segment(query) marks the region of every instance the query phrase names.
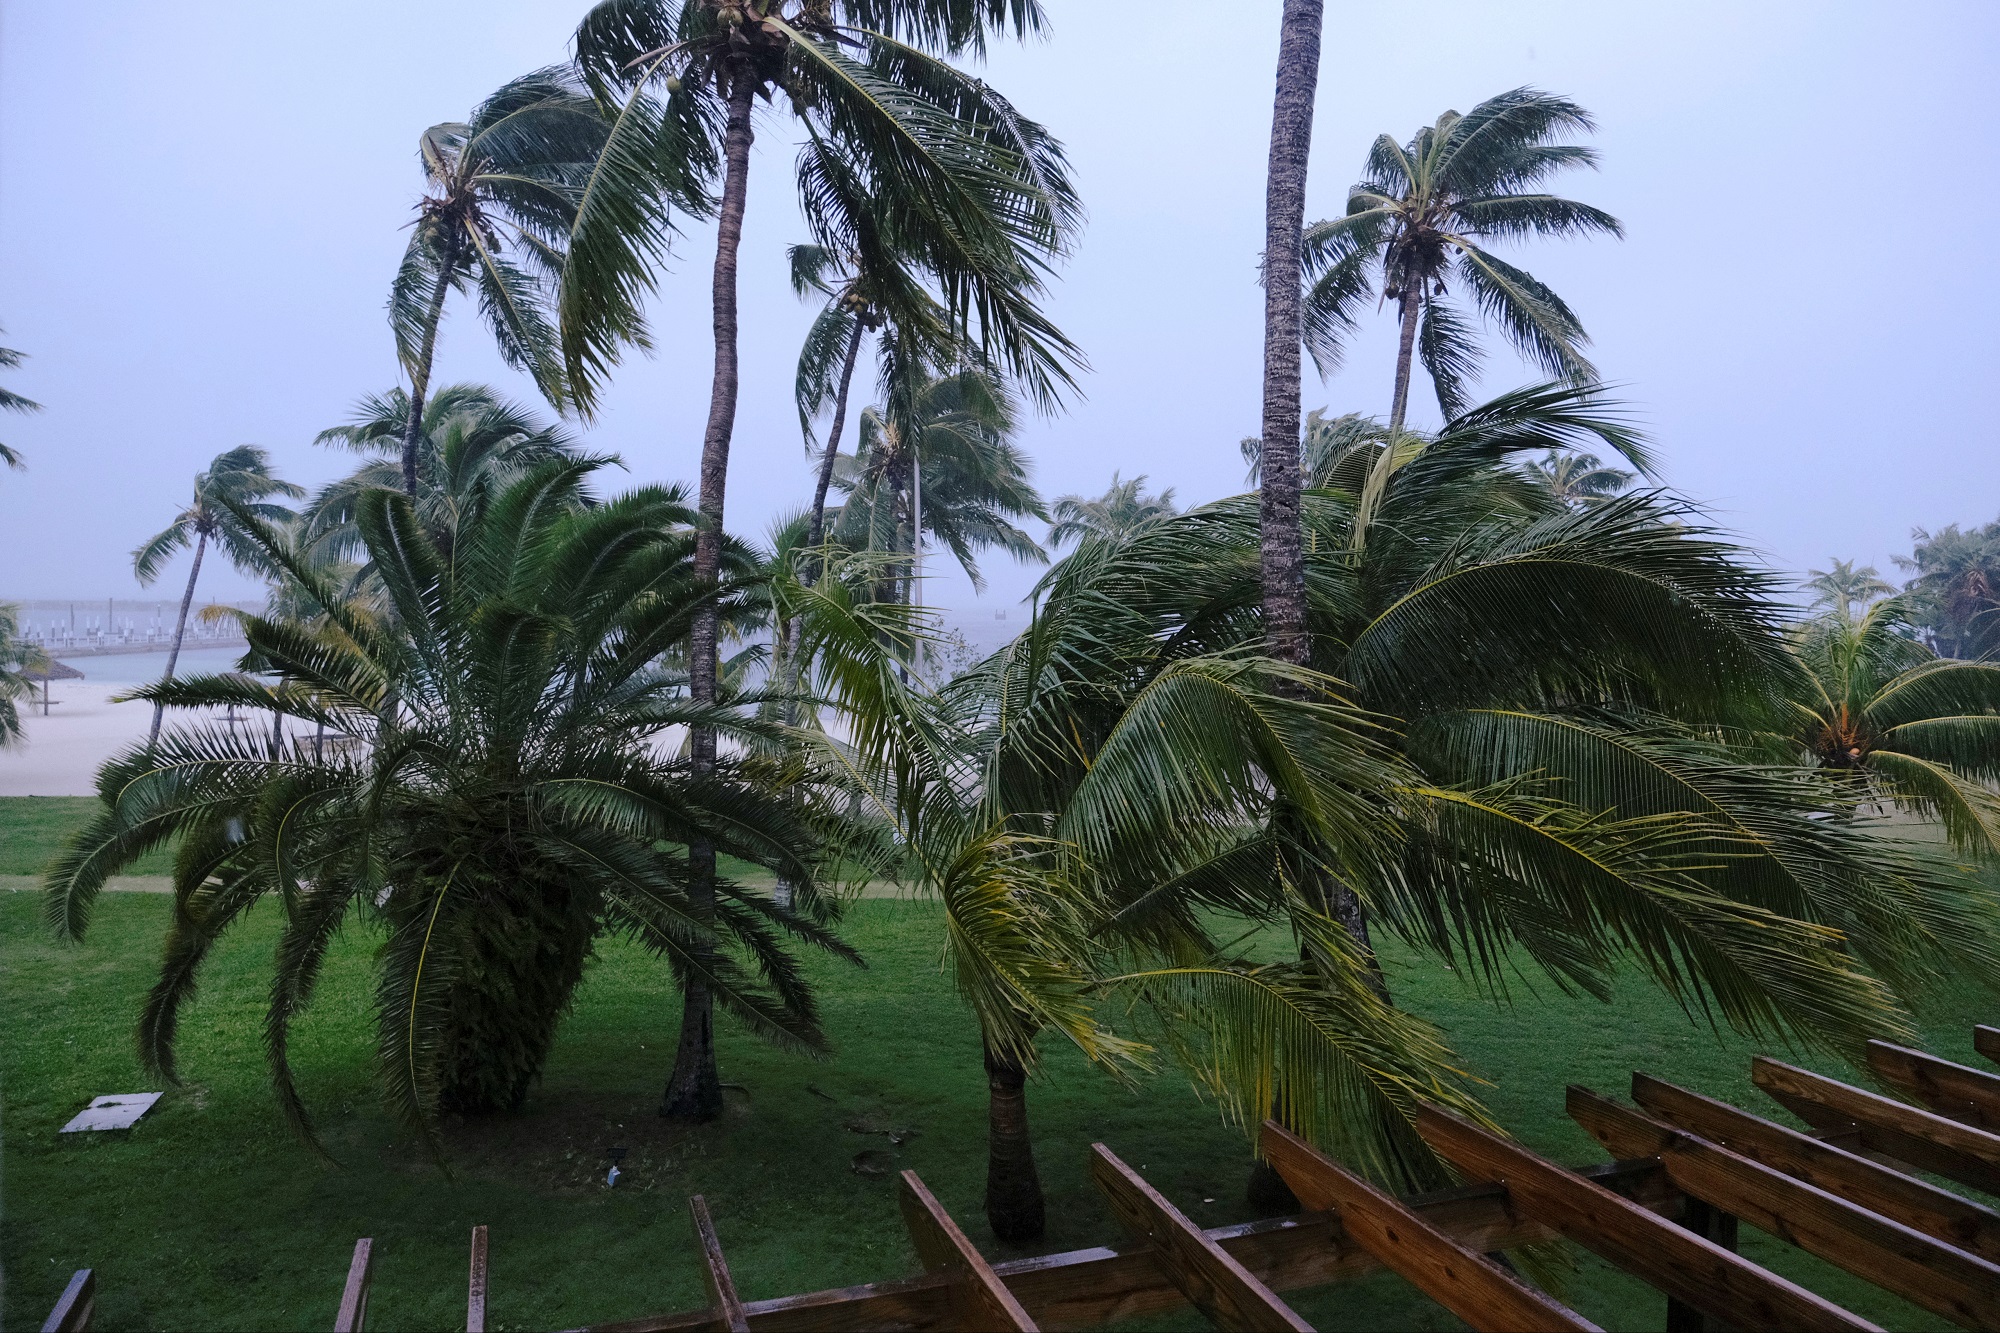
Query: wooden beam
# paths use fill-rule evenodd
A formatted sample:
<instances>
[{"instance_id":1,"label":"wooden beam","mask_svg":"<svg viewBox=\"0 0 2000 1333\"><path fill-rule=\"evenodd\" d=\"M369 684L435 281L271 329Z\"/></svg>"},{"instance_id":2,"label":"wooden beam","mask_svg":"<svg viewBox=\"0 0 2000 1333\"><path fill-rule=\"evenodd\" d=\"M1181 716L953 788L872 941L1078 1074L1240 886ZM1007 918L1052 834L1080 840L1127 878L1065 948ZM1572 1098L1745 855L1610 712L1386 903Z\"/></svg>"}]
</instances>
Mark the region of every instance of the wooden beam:
<instances>
[{"instance_id":1,"label":"wooden beam","mask_svg":"<svg viewBox=\"0 0 2000 1333\"><path fill-rule=\"evenodd\" d=\"M1514 1206L1693 1309L1741 1329L1871 1329L1876 1326L1700 1237L1484 1129L1426 1103L1418 1108L1417 1129L1448 1161L1475 1177L1504 1184Z\"/></svg>"},{"instance_id":2,"label":"wooden beam","mask_svg":"<svg viewBox=\"0 0 2000 1333\"><path fill-rule=\"evenodd\" d=\"M1566 1108L1573 1119L1617 1156L1657 1155L1683 1191L1964 1327L2000 1329L2000 1266L1721 1147L1574 1085L1567 1089Z\"/></svg>"},{"instance_id":3,"label":"wooden beam","mask_svg":"<svg viewBox=\"0 0 2000 1333\"><path fill-rule=\"evenodd\" d=\"M955 1327L968 1330L1034 1330L1037 1326L1017 1299L914 1172L902 1171L900 1201L904 1220L926 1271L947 1276L947 1299L955 1318Z\"/></svg>"},{"instance_id":4,"label":"wooden beam","mask_svg":"<svg viewBox=\"0 0 2000 1333\"><path fill-rule=\"evenodd\" d=\"M466 1333L485 1333L488 1283L488 1227L482 1224L472 1228L469 1271L467 1316Z\"/></svg>"},{"instance_id":5,"label":"wooden beam","mask_svg":"<svg viewBox=\"0 0 2000 1333\"><path fill-rule=\"evenodd\" d=\"M65 1289L42 1326L42 1333L87 1333L91 1326L94 1314L95 1281L94 1270L86 1268L75 1271Z\"/></svg>"},{"instance_id":6,"label":"wooden beam","mask_svg":"<svg viewBox=\"0 0 2000 1333\"><path fill-rule=\"evenodd\" d=\"M690 1214L703 1266L703 1280L709 1296L709 1310L715 1327L725 1333L748 1333L749 1325L743 1304L739 1297L703 1196L697 1195L689 1199Z\"/></svg>"},{"instance_id":7,"label":"wooden beam","mask_svg":"<svg viewBox=\"0 0 2000 1333\"><path fill-rule=\"evenodd\" d=\"M1859 1129L1863 1147L1990 1193L2000 1193L2000 1136L1786 1064L1760 1056L1752 1061L1752 1077L1757 1086L1810 1124L1834 1128L1851 1123Z\"/></svg>"},{"instance_id":8,"label":"wooden beam","mask_svg":"<svg viewBox=\"0 0 2000 1333\"><path fill-rule=\"evenodd\" d=\"M1632 1099L1652 1115L1778 1171L1860 1205L1911 1228L1992 1261L2000 1263L2000 1213L1838 1146L1637 1072L1633 1075Z\"/></svg>"},{"instance_id":9,"label":"wooden beam","mask_svg":"<svg viewBox=\"0 0 2000 1333\"><path fill-rule=\"evenodd\" d=\"M1220 1328L1233 1333L1312 1333L1310 1326L1265 1285L1101 1143L1092 1144L1092 1175L1126 1229L1152 1243L1164 1268L1190 1302Z\"/></svg>"},{"instance_id":10,"label":"wooden beam","mask_svg":"<svg viewBox=\"0 0 2000 1333\"><path fill-rule=\"evenodd\" d=\"M1884 1082L1948 1118L1991 1131L2000 1130L2000 1076L1961 1065L1922 1052L1873 1039L1866 1048L1870 1069Z\"/></svg>"},{"instance_id":11,"label":"wooden beam","mask_svg":"<svg viewBox=\"0 0 2000 1333\"><path fill-rule=\"evenodd\" d=\"M1151 1247L1141 1242L1123 1243L1009 1260L992 1267L1042 1329L1080 1329L1188 1308L1186 1299L1155 1261ZM1336 1215L1311 1212L1208 1229L1207 1235L1275 1292L1321 1287L1382 1271L1381 1263L1348 1236ZM753 1332L853 1333L890 1327L924 1330L952 1327L942 1276L924 1276L745 1302ZM1513 1210L1503 1187L1477 1182L1406 1199L1416 1215L1463 1245L1483 1253L1552 1240L1555 1231ZM1578 1173L1655 1212L1678 1212L1683 1198L1656 1160L1594 1164ZM596 1333L694 1333L709 1326L705 1308L595 1325Z\"/></svg>"},{"instance_id":12,"label":"wooden beam","mask_svg":"<svg viewBox=\"0 0 2000 1333\"><path fill-rule=\"evenodd\" d=\"M1976 1025L1973 1031L1974 1050L1991 1061L2000 1062L2000 1027Z\"/></svg>"},{"instance_id":13,"label":"wooden beam","mask_svg":"<svg viewBox=\"0 0 2000 1333\"><path fill-rule=\"evenodd\" d=\"M334 1327L334 1333L361 1333L365 1326L372 1276L372 1238L363 1238L356 1242Z\"/></svg>"},{"instance_id":14,"label":"wooden beam","mask_svg":"<svg viewBox=\"0 0 2000 1333\"><path fill-rule=\"evenodd\" d=\"M1384 1264L1476 1330L1512 1333L1516 1330L1596 1330L1596 1326L1432 1226L1403 1203L1342 1167L1272 1120L1262 1125L1261 1152L1305 1206L1318 1210L1338 1210L1345 1231Z\"/></svg>"}]
</instances>

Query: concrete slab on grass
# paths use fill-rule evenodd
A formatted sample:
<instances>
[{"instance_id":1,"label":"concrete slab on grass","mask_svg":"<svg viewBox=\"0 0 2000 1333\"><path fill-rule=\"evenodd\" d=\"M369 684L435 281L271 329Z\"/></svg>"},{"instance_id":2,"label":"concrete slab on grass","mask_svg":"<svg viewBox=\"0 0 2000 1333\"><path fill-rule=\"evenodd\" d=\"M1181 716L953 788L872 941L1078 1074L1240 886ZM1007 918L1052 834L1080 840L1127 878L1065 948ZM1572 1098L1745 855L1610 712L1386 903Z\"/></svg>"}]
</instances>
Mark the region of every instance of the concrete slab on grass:
<instances>
[{"instance_id":1,"label":"concrete slab on grass","mask_svg":"<svg viewBox=\"0 0 2000 1333\"><path fill-rule=\"evenodd\" d=\"M160 1091L100 1096L62 1128L63 1133L130 1129L163 1096Z\"/></svg>"}]
</instances>

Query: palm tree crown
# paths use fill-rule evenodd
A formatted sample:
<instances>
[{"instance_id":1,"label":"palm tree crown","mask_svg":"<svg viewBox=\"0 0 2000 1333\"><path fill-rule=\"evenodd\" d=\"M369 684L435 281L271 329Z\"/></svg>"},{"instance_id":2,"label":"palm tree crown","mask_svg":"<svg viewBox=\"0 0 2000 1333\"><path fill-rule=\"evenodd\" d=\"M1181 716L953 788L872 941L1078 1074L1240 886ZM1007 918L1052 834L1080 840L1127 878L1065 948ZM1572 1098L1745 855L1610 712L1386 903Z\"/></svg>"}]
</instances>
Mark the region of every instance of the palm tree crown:
<instances>
[{"instance_id":1,"label":"palm tree crown","mask_svg":"<svg viewBox=\"0 0 2000 1333\"><path fill-rule=\"evenodd\" d=\"M1524 357L1548 374L1581 381L1596 374L1581 350L1588 340L1579 321L1554 290L1486 248L1494 242L1547 236L1622 235L1621 223L1600 209L1541 191L1543 183L1566 168L1596 165L1593 149L1558 141L1568 133L1593 129L1590 115L1571 100L1523 87L1488 99L1467 113L1447 112L1405 145L1384 134L1370 150L1361 179L1350 191L1345 217L1313 224L1304 235L1307 277L1305 340L1324 374L1335 368L1360 308L1377 293L1399 305L1400 351L1390 426L1399 430L1404 422L1413 345L1432 380L1443 416L1454 417L1467 407L1466 391L1483 358L1469 322L1447 298L1456 289L1509 339Z\"/></svg>"},{"instance_id":2,"label":"palm tree crown","mask_svg":"<svg viewBox=\"0 0 2000 1333\"><path fill-rule=\"evenodd\" d=\"M1856 608L1893 594L1897 589L1880 578L1878 570L1872 566L1856 567L1854 561L1834 559L1827 570L1812 570L1802 587L1815 595L1809 609L1828 609L1842 619L1851 619Z\"/></svg>"},{"instance_id":3,"label":"palm tree crown","mask_svg":"<svg viewBox=\"0 0 2000 1333\"><path fill-rule=\"evenodd\" d=\"M390 314L399 354L411 385L404 466L406 486L414 495L416 443L444 305L450 292L472 286L503 358L510 366L530 373L548 401L560 409L567 399L558 339L548 311L581 196L609 131L596 103L568 69L556 66L513 80L483 102L468 121L432 125L419 139L426 189L390 297Z\"/></svg>"},{"instance_id":4,"label":"palm tree crown","mask_svg":"<svg viewBox=\"0 0 2000 1333\"><path fill-rule=\"evenodd\" d=\"M1144 490L1148 478L1144 473L1124 481L1115 472L1111 484L1103 494L1090 499L1077 494L1058 497L1051 505L1052 522L1048 537L1050 547L1061 547L1094 536L1120 540L1154 520L1179 513L1171 487L1151 495Z\"/></svg>"},{"instance_id":5,"label":"palm tree crown","mask_svg":"<svg viewBox=\"0 0 2000 1333\"><path fill-rule=\"evenodd\" d=\"M1547 488L1552 496L1568 508L1581 508L1602 503L1614 497L1637 480L1638 473L1604 464L1594 453L1551 451L1542 459L1529 462L1526 467L1529 476Z\"/></svg>"},{"instance_id":6,"label":"palm tree crown","mask_svg":"<svg viewBox=\"0 0 2000 1333\"><path fill-rule=\"evenodd\" d=\"M1970 658L2000 654L2000 521L1962 530L1955 523L1934 533L1919 528L1914 534L1915 544L1911 557L1897 557L1897 565L1915 574L1906 586L1913 598L1912 612L1931 634L1941 655Z\"/></svg>"}]
</instances>

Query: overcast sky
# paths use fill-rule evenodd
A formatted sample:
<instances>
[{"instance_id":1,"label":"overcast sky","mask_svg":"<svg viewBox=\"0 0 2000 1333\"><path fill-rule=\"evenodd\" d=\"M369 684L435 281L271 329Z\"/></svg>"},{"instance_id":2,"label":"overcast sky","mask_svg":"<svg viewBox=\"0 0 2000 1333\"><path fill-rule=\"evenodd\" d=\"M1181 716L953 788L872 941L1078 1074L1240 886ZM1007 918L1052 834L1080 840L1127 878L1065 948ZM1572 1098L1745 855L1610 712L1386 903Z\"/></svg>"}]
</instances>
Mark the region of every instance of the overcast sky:
<instances>
[{"instance_id":1,"label":"overcast sky","mask_svg":"<svg viewBox=\"0 0 2000 1333\"><path fill-rule=\"evenodd\" d=\"M1668 480L1785 570L1844 555L1889 568L1913 526L1988 522L2000 514L1992 376L1999 281L1987 232L2000 186L1990 137L2000 4L1971 3L1462 3L1329 0L1307 216L1337 213L1368 144L1524 83L1573 96L1597 116L1603 171L1570 176L1561 188L1622 218L1628 239L1522 246L1513 256L1565 295L1594 337L1594 358L1654 435ZM310 444L360 394L398 382L383 302L420 184L414 144L427 124L459 117L506 78L564 57L583 4L548 0L8 1L0 9L0 325L31 360L5 382L48 406L40 417L0 419L0 438L29 455L27 473L0 473L0 596L132 596L129 551L167 521L208 458L244 441L267 446L288 478L318 484L352 461ZM1279 0L1048 0L1049 40L994 52L989 78L1068 142L1090 221L1051 310L1092 359L1084 401L1024 433L1044 494L1101 491L1115 470L1148 474L1188 504L1243 488L1238 440L1257 428L1261 304L1255 285ZM788 387L809 312L788 292L782 252L803 237L792 196L790 128L774 115L759 129L743 265L743 391L729 495L731 528L750 534L811 495ZM658 353L629 359L589 440L624 457L634 480L693 479L707 396L709 230L686 235L655 312ZM1307 381L1305 405L1386 413L1393 346L1384 315L1333 382ZM486 379L525 399L533 386L501 367L468 303L459 304L444 330L439 381ZM991 603L1018 599L1034 573L993 559ZM1531 375L1504 347L1491 359L1486 388L1506 389ZM251 585L219 569L203 591L241 597ZM970 605L964 585L941 579L931 599ZM1417 424L1437 415L1420 381Z\"/></svg>"}]
</instances>

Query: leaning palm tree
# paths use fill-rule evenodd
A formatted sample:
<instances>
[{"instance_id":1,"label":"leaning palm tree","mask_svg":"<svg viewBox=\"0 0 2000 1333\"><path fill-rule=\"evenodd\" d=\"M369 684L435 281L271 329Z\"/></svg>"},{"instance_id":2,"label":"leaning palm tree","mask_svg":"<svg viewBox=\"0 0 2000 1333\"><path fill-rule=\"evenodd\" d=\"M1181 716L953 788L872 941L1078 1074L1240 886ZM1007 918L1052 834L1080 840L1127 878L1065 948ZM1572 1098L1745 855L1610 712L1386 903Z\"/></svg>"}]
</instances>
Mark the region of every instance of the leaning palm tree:
<instances>
[{"instance_id":1,"label":"leaning palm tree","mask_svg":"<svg viewBox=\"0 0 2000 1333\"><path fill-rule=\"evenodd\" d=\"M1842 620L1851 620L1855 610L1896 592L1894 586L1881 579L1878 570L1871 565L1857 568L1854 561L1834 559L1826 570L1811 570L1809 578L1802 583L1803 589L1814 594L1809 610L1829 610Z\"/></svg>"},{"instance_id":2,"label":"leaning palm tree","mask_svg":"<svg viewBox=\"0 0 2000 1333\"><path fill-rule=\"evenodd\" d=\"M794 110L808 131L798 162L801 204L815 241L843 254L857 250L870 211L895 249L936 282L961 340L1027 381L1032 392L1055 393L1050 369L1020 355L1016 298L1038 291L1043 268L1064 249L1079 215L1060 145L986 84L937 57L983 49L988 30L1039 31L1043 21L1035 0L606 0L587 14L576 35L577 62L606 99L625 98L579 207L562 278L561 329L571 402L592 411L600 382L626 343L645 339L641 309L672 231L671 209L718 216L712 295L715 362L700 470L696 578L713 581L720 569L727 475L739 385L737 276L757 100ZM692 985L667 1103L676 1117L701 1120L719 1113L706 993ZM692 696L707 704L719 699L717 619L703 611L693 626L689 650ZM715 732L698 724L691 739L697 768L715 763ZM711 852L695 848L697 882L713 874Z\"/></svg>"},{"instance_id":3,"label":"leaning palm tree","mask_svg":"<svg viewBox=\"0 0 2000 1333\"><path fill-rule=\"evenodd\" d=\"M468 121L436 124L423 133L418 144L427 188L391 292L389 308L400 360L410 382L401 434L405 492L417 494L419 444L428 388L447 297L472 286L504 360L512 367L529 372L548 401L560 409L566 401L559 341L549 315L550 281L563 264L563 249L585 184L603 147L608 128L595 101L566 68L556 66L511 81L477 107Z\"/></svg>"},{"instance_id":4,"label":"leaning palm tree","mask_svg":"<svg viewBox=\"0 0 2000 1333\"><path fill-rule=\"evenodd\" d=\"M1413 357L1422 361L1447 419L1465 411L1467 388L1483 360L1469 320L1447 298L1455 286L1529 361L1551 375L1582 381L1596 374L1581 350L1588 340L1578 319L1551 288L1486 248L1494 242L1545 236L1623 235L1619 221L1600 209L1541 191L1542 184L1565 168L1595 165L1593 149L1560 141L1566 134L1595 128L1587 112L1571 100L1522 87L1483 101L1466 114L1449 111L1403 146L1387 135L1377 138L1341 218L1317 223L1306 231L1305 339L1323 374L1336 367L1360 308L1377 294L1396 303L1400 331L1389 428L1400 431L1405 421Z\"/></svg>"},{"instance_id":5,"label":"leaning palm tree","mask_svg":"<svg viewBox=\"0 0 2000 1333\"><path fill-rule=\"evenodd\" d=\"M1152 521L1178 513L1171 487L1152 495L1144 490L1147 479L1145 473L1125 481L1115 471L1110 487L1100 496L1089 498L1079 495L1060 496L1050 505L1052 521L1048 538L1050 547L1059 547L1094 537L1120 540Z\"/></svg>"},{"instance_id":6,"label":"leaning palm tree","mask_svg":"<svg viewBox=\"0 0 2000 1333\"><path fill-rule=\"evenodd\" d=\"M214 543L238 569L266 576L275 572L246 516L261 523L286 524L296 518L291 508L272 502L270 496L304 497L304 489L271 473L268 453L255 446L243 445L220 454L195 479L192 500L169 525L133 553L134 572L141 585L150 585L174 555L192 545L194 551L162 682L173 680L197 583L208 547ZM149 746L158 739L165 705L156 704L149 734Z\"/></svg>"},{"instance_id":7,"label":"leaning palm tree","mask_svg":"<svg viewBox=\"0 0 2000 1333\"><path fill-rule=\"evenodd\" d=\"M1638 477L1638 473L1604 464L1595 454L1551 450L1543 459L1526 463L1527 475L1546 488L1552 496L1568 508L1580 508L1602 503L1629 487Z\"/></svg>"},{"instance_id":8,"label":"leaning palm tree","mask_svg":"<svg viewBox=\"0 0 2000 1333\"><path fill-rule=\"evenodd\" d=\"M1942 658L1918 639L1908 596L1879 601L1857 621L1842 609L1802 628L1797 647L1809 677L1798 698L1792 736L1812 763L1827 773L1850 776L1864 798L1941 825L1960 852L2000 863L2000 661Z\"/></svg>"},{"instance_id":9,"label":"leaning palm tree","mask_svg":"<svg viewBox=\"0 0 2000 1333\"><path fill-rule=\"evenodd\" d=\"M356 524L395 612L383 621L359 614L286 537L238 507L235 519L323 618L317 625L242 614L244 633L277 682L235 674L162 682L138 693L162 706L197 709L237 703L324 725L341 742L318 753L301 740L274 758L263 741L196 725L114 758L99 775L106 808L48 874L47 916L65 938L81 937L104 879L150 849L176 841L175 906L160 977L143 1010L139 1045L147 1067L172 1079L178 1024L215 939L264 898L283 902L265 1040L281 1105L292 1124L310 1139L310 1121L289 1067L289 1039L341 924L365 916L385 932L376 960L377 1065L392 1107L437 1143L440 1113L478 1114L517 1107L538 1076L596 941L613 932L634 938L677 973L697 972L726 1009L759 1036L798 1051L824 1048L811 992L787 943L797 940L852 957L827 931L833 903L821 893L846 801L817 798L814 773L789 756L732 758L700 776L657 744L665 733L705 717L744 739L774 739L746 719L687 699L684 676L659 664L708 596L691 575L691 515L679 490L653 487L591 505L582 490L592 462L548 462L513 483L461 531L451 559L428 539L407 496L379 487L361 496ZM686 846L699 840L786 875L795 886L792 910L723 879L713 906L692 903Z\"/></svg>"},{"instance_id":10,"label":"leaning palm tree","mask_svg":"<svg viewBox=\"0 0 2000 1333\"><path fill-rule=\"evenodd\" d=\"M894 554L893 600L921 602L922 556L927 540L935 540L950 551L978 590L986 585L976 557L980 550L997 548L1021 560L1046 561L1046 553L1016 521L1048 515L1029 477L1030 462L1013 440L1019 413L1009 389L989 372L967 369L911 382L897 374L887 386L886 403L861 413L856 454L838 483L846 493L833 533L846 548Z\"/></svg>"},{"instance_id":11,"label":"leaning palm tree","mask_svg":"<svg viewBox=\"0 0 2000 1333\"><path fill-rule=\"evenodd\" d=\"M0 409L24 414L42 411L41 404L0 386ZM0 347L0 369L11 370L18 368L26 355L12 348ZM20 453L0 442L0 464L19 470L25 466Z\"/></svg>"}]
</instances>

